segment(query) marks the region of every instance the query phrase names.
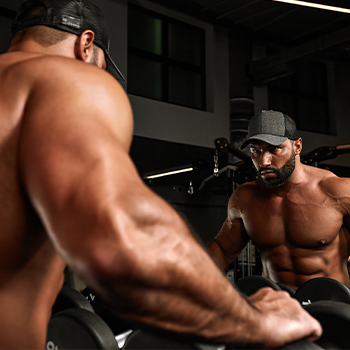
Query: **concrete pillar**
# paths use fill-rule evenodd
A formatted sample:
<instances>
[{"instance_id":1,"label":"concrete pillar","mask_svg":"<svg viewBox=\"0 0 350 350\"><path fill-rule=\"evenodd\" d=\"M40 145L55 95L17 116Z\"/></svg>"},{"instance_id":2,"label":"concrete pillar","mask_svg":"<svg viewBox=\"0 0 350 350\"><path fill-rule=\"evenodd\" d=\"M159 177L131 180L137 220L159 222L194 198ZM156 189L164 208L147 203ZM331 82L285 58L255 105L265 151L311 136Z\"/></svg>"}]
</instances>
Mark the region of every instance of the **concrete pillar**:
<instances>
[{"instance_id":1,"label":"concrete pillar","mask_svg":"<svg viewBox=\"0 0 350 350\"><path fill-rule=\"evenodd\" d=\"M254 96L252 80L249 76L248 66L252 59L252 54L253 40L250 32L240 27L232 27L229 32L229 64L230 86L230 144L238 149L242 142L246 139L247 135L248 122L254 114ZM233 157L232 161L236 162L241 161L237 157Z\"/></svg>"}]
</instances>

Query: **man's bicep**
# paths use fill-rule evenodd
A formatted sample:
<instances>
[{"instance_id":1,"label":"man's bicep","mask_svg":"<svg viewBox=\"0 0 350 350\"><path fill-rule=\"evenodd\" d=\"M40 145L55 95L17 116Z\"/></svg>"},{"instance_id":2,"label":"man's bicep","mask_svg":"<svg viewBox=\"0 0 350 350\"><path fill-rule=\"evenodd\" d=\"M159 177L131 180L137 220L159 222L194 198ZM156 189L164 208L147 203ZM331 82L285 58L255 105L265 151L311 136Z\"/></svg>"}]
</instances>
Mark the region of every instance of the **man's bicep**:
<instances>
[{"instance_id":1,"label":"man's bicep","mask_svg":"<svg viewBox=\"0 0 350 350\"><path fill-rule=\"evenodd\" d=\"M213 240L208 246L208 248L212 256L219 262L220 266L224 269L228 267L237 257L249 241L249 238L244 228L243 221L237 218L232 220L228 217L225 221L221 228L219 232Z\"/></svg>"},{"instance_id":2,"label":"man's bicep","mask_svg":"<svg viewBox=\"0 0 350 350\"><path fill-rule=\"evenodd\" d=\"M236 218L232 220L229 218L227 218L217 236L216 235L216 240L220 246L224 251L226 256L230 257L230 259L234 260L248 243L249 239L244 227L243 220L239 218Z\"/></svg>"}]
</instances>

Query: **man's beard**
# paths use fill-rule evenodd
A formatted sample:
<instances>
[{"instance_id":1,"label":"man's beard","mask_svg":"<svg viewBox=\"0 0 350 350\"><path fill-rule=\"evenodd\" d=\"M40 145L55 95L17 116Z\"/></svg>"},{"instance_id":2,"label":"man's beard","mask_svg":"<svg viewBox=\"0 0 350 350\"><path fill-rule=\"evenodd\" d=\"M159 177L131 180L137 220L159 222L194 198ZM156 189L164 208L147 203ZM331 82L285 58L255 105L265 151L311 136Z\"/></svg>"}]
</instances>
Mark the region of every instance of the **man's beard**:
<instances>
[{"instance_id":1,"label":"man's beard","mask_svg":"<svg viewBox=\"0 0 350 350\"><path fill-rule=\"evenodd\" d=\"M280 168L272 167L267 167L261 168L258 170L256 170L258 177L266 187L277 187L282 185L289 179L293 172L295 168L295 153L293 147L291 156L287 162ZM263 178L260 171L269 170L272 171L277 175L276 177L268 178Z\"/></svg>"}]
</instances>

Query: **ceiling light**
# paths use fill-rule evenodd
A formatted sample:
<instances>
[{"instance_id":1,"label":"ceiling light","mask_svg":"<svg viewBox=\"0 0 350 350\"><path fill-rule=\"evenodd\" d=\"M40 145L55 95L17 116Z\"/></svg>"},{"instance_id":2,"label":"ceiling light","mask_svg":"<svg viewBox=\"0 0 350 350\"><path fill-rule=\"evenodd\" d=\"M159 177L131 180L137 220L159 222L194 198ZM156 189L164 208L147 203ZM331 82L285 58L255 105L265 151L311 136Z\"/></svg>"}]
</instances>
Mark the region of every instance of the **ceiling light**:
<instances>
[{"instance_id":1,"label":"ceiling light","mask_svg":"<svg viewBox=\"0 0 350 350\"><path fill-rule=\"evenodd\" d=\"M153 175L147 176L142 177L145 179L152 179L167 176L176 174L186 172L192 171L195 170L191 167L192 168L186 168L173 171L165 172Z\"/></svg>"},{"instance_id":2,"label":"ceiling light","mask_svg":"<svg viewBox=\"0 0 350 350\"><path fill-rule=\"evenodd\" d=\"M320 4L312 3L303 1L291 0L271 0L290 4L298 5L315 8L320 9L328 10L333 11L345 13L349 13L350 15L350 9L348 9L337 7Z\"/></svg>"}]
</instances>

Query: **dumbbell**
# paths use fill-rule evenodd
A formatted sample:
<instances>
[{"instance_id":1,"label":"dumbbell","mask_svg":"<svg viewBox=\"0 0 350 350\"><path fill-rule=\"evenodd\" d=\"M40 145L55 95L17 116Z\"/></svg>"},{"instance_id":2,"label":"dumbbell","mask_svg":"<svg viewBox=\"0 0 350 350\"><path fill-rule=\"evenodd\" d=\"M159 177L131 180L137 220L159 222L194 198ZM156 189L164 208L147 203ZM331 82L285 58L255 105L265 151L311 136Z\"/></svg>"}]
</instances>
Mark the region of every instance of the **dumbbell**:
<instances>
[{"instance_id":1,"label":"dumbbell","mask_svg":"<svg viewBox=\"0 0 350 350\"><path fill-rule=\"evenodd\" d=\"M348 287L338 281L328 278L316 278L306 282L294 293L294 297L301 302L305 310L320 322L323 328L323 334L321 338L314 343L308 344L304 342L302 344L299 342L286 345L283 349L297 349L302 346L306 349L312 349L312 346L320 346L325 349L350 349L350 338L347 333L350 326L350 291ZM240 290L243 295L249 296L254 293L260 288L268 286L277 291L284 287L279 284L260 276L249 276L238 281L235 285Z\"/></svg>"},{"instance_id":2,"label":"dumbbell","mask_svg":"<svg viewBox=\"0 0 350 350\"><path fill-rule=\"evenodd\" d=\"M294 296L296 292L297 291L293 288L285 284L279 282L275 283L282 289L280 290L287 291L290 295L290 296L294 297Z\"/></svg>"},{"instance_id":3,"label":"dumbbell","mask_svg":"<svg viewBox=\"0 0 350 350\"><path fill-rule=\"evenodd\" d=\"M350 349L350 338L349 334L350 324L350 305L346 303L328 300L322 300L313 302L304 306L304 309L310 313L315 318L319 321L323 329L323 333L320 339L315 342L316 343L325 349Z\"/></svg>"},{"instance_id":4,"label":"dumbbell","mask_svg":"<svg viewBox=\"0 0 350 350\"><path fill-rule=\"evenodd\" d=\"M104 304L96 294L88 287L87 287L80 293L93 308L96 314L100 316L107 324L111 329L114 334L120 334L126 332L130 330L134 330L137 326L131 321L118 316L112 313L106 308Z\"/></svg>"},{"instance_id":5,"label":"dumbbell","mask_svg":"<svg viewBox=\"0 0 350 350\"><path fill-rule=\"evenodd\" d=\"M111 329L101 317L95 313L93 306L88 301L83 294L72 288L68 287L63 287L58 295L52 310L52 315L48 325L46 347L47 350L63 349L120 349L124 344L126 338L132 331L122 333L115 335Z\"/></svg>"},{"instance_id":6,"label":"dumbbell","mask_svg":"<svg viewBox=\"0 0 350 350\"><path fill-rule=\"evenodd\" d=\"M157 350L155 349L164 350L195 350L193 349L202 350L223 350L227 348L223 345L217 345L191 342L178 340L175 334L168 333L162 332L152 332L141 329L138 329L131 334L127 339L124 346L123 350Z\"/></svg>"},{"instance_id":7,"label":"dumbbell","mask_svg":"<svg viewBox=\"0 0 350 350\"><path fill-rule=\"evenodd\" d=\"M128 337L124 334L115 335L107 324L95 313L90 309L91 305L78 291L63 288L56 301L60 304L60 311L54 311L48 327L47 346L47 350L62 349L118 349L123 346L118 344L118 337L126 342L123 350L144 349L188 349L211 350L222 350L236 347L227 345L223 346L216 345L184 342L176 339L175 335L171 335L160 332L155 333L140 329L133 331ZM318 345L308 341L304 340L287 345L282 349L321 349ZM334 343L333 339L324 338L322 344ZM310 309L309 313L315 312L316 318L321 312L314 309ZM321 313L327 314L324 309ZM66 303L61 302L65 299ZM317 306L317 302L313 305Z\"/></svg>"},{"instance_id":8,"label":"dumbbell","mask_svg":"<svg viewBox=\"0 0 350 350\"><path fill-rule=\"evenodd\" d=\"M63 286L58 295L52 309L52 315L61 311L71 308L77 308L84 309L88 311L94 312L93 306L86 299L82 293L71 287Z\"/></svg>"},{"instance_id":9,"label":"dumbbell","mask_svg":"<svg viewBox=\"0 0 350 350\"><path fill-rule=\"evenodd\" d=\"M350 290L347 286L336 280L330 278L322 277L310 279L299 287L294 296L302 305L306 305L315 302L315 301L326 300L338 301L350 304Z\"/></svg>"},{"instance_id":10,"label":"dumbbell","mask_svg":"<svg viewBox=\"0 0 350 350\"><path fill-rule=\"evenodd\" d=\"M290 296L294 296L296 290L289 286L282 283L277 283L267 278L257 275L253 275L242 278L235 283L234 284L244 295L249 296L254 293L259 289L263 287L269 287L277 291L283 290L289 292Z\"/></svg>"},{"instance_id":11,"label":"dumbbell","mask_svg":"<svg viewBox=\"0 0 350 350\"><path fill-rule=\"evenodd\" d=\"M151 349L191 349L218 350L219 347L205 344L190 343L185 341L176 340L177 335L156 331L152 332L139 329L135 331L128 329L136 327L132 323L128 321L116 316L108 311L100 300L91 289L87 288L81 293L72 288L67 287L63 287L59 294L53 307L52 316L48 325L46 350L71 349L140 349L144 348ZM124 332L116 334L112 329ZM125 340L127 343L124 347ZM102 319L106 316L106 320Z\"/></svg>"},{"instance_id":12,"label":"dumbbell","mask_svg":"<svg viewBox=\"0 0 350 350\"><path fill-rule=\"evenodd\" d=\"M119 349L118 343L113 333L105 322L96 314L90 311L78 308L71 308L54 314L51 318L48 325L46 346L46 350L67 349Z\"/></svg>"},{"instance_id":13,"label":"dumbbell","mask_svg":"<svg viewBox=\"0 0 350 350\"><path fill-rule=\"evenodd\" d=\"M152 333L139 329L132 333L127 339L123 350L148 350L152 349L173 350L189 350L193 349L200 350L218 350L241 349L243 348L236 346L233 344L218 345L199 343L187 343L174 340L173 337ZM314 343L307 340L300 340L286 345L279 349L284 350L324 350L324 348ZM244 349L249 349L249 347L244 347Z\"/></svg>"},{"instance_id":14,"label":"dumbbell","mask_svg":"<svg viewBox=\"0 0 350 350\"><path fill-rule=\"evenodd\" d=\"M273 290L280 291L282 290L280 286L276 283L271 280L261 276L257 276L253 275L254 276L249 276L242 278L235 283L234 284L239 290L243 295L248 297L256 292L261 288L265 287L269 287L273 289Z\"/></svg>"}]
</instances>

